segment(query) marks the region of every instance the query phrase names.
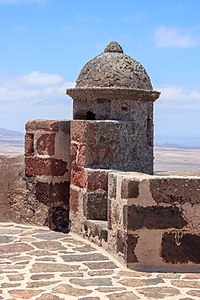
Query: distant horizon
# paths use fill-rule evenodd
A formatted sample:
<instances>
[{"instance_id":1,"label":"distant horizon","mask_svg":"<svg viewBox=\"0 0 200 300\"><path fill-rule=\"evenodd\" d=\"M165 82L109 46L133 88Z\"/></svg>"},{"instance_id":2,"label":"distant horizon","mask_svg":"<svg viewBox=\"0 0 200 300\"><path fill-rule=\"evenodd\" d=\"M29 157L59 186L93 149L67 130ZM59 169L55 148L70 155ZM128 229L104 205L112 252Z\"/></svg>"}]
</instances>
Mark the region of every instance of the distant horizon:
<instances>
[{"instance_id":1,"label":"distant horizon","mask_svg":"<svg viewBox=\"0 0 200 300\"><path fill-rule=\"evenodd\" d=\"M154 146L157 147L161 146L162 147L171 148L196 149L200 149L200 137L194 137L188 136L190 137L178 136L157 136L155 133L154 136ZM23 130L16 130L12 128L6 128L0 127L0 139L5 138L10 136L8 135L6 135L6 131L10 131L12 135L12 132L16 133L18 132L21 136L22 134L22 139L25 133L25 129ZM3 137L1 131L4 131L5 129L5 134Z\"/></svg>"}]
</instances>

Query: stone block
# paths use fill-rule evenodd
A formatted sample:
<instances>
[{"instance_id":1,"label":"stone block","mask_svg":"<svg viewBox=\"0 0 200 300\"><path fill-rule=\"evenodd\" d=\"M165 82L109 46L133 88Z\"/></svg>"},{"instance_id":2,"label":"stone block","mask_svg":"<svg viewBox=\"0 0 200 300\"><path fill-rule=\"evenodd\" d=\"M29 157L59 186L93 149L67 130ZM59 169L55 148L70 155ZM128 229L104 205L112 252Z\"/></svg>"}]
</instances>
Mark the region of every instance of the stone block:
<instances>
[{"instance_id":1,"label":"stone block","mask_svg":"<svg viewBox=\"0 0 200 300\"><path fill-rule=\"evenodd\" d=\"M25 138L25 156L30 156L34 155L34 134L32 133L26 133Z\"/></svg>"},{"instance_id":2,"label":"stone block","mask_svg":"<svg viewBox=\"0 0 200 300\"><path fill-rule=\"evenodd\" d=\"M71 212L76 214L78 212L79 202L79 191L75 190L72 188L70 188L70 210Z\"/></svg>"},{"instance_id":3,"label":"stone block","mask_svg":"<svg viewBox=\"0 0 200 300\"><path fill-rule=\"evenodd\" d=\"M178 203L180 204L189 203L193 205L199 203L200 178L182 178L184 177L177 178L167 177L169 178L165 178L159 177L161 178L156 178L150 179L150 188L152 196L154 199L158 204L163 203L170 203L168 204Z\"/></svg>"},{"instance_id":4,"label":"stone block","mask_svg":"<svg viewBox=\"0 0 200 300\"><path fill-rule=\"evenodd\" d=\"M50 208L48 215L48 225L51 230L67 233L69 233L70 228L69 221L69 210L61 206L57 206L59 207L54 207Z\"/></svg>"},{"instance_id":5,"label":"stone block","mask_svg":"<svg viewBox=\"0 0 200 300\"><path fill-rule=\"evenodd\" d=\"M116 194L117 182L117 178L116 174L112 173L109 172L108 177L108 197L109 199L114 198L116 198Z\"/></svg>"},{"instance_id":6,"label":"stone block","mask_svg":"<svg viewBox=\"0 0 200 300\"><path fill-rule=\"evenodd\" d=\"M70 121L52 120L31 120L33 121L28 121L25 126L27 132L34 132L38 130L48 131L57 132L60 130L65 132L68 133L70 132Z\"/></svg>"},{"instance_id":7,"label":"stone block","mask_svg":"<svg viewBox=\"0 0 200 300\"><path fill-rule=\"evenodd\" d=\"M57 205L62 203L65 207L69 208L69 182L66 181L58 183L53 184L52 182L49 183L45 182L37 181L35 187L35 191L36 199L40 202L52 207L54 207Z\"/></svg>"},{"instance_id":8,"label":"stone block","mask_svg":"<svg viewBox=\"0 0 200 300\"><path fill-rule=\"evenodd\" d=\"M126 264L130 263L134 263L138 262L137 258L134 251L138 242L138 240L139 236L136 234L127 234L124 232L118 230L117 233L116 243L116 247L118 255L122 256L126 263Z\"/></svg>"},{"instance_id":9,"label":"stone block","mask_svg":"<svg viewBox=\"0 0 200 300\"><path fill-rule=\"evenodd\" d=\"M180 229L187 225L187 221L184 218L181 211L178 207L174 206L165 207L161 206L149 206L145 207L134 205L128 206L126 205L123 207L124 225L128 230L134 230L146 228L149 229L159 229L176 228Z\"/></svg>"},{"instance_id":10,"label":"stone block","mask_svg":"<svg viewBox=\"0 0 200 300\"><path fill-rule=\"evenodd\" d=\"M129 199L130 198L137 198L139 195L139 185L140 181L138 180L128 179L124 179L122 180L121 189L121 198Z\"/></svg>"},{"instance_id":11,"label":"stone block","mask_svg":"<svg viewBox=\"0 0 200 300\"><path fill-rule=\"evenodd\" d=\"M86 169L87 174L87 178L86 185L88 191L93 191L100 190L107 191L108 189L108 170L96 169Z\"/></svg>"},{"instance_id":12,"label":"stone block","mask_svg":"<svg viewBox=\"0 0 200 300\"><path fill-rule=\"evenodd\" d=\"M107 219L107 192L90 192L86 194L86 195L84 203L84 215L85 215L87 219L94 220L101 220L106 221Z\"/></svg>"},{"instance_id":13,"label":"stone block","mask_svg":"<svg viewBox=\"0 0 200 300\"><path fill-rule=\"evenodd\" d=\"M70 131L71 133L71 141L77 142L80 143L86 143L87 129L87 123L84 121L71 121Z\"/></svg>"},{"instance_id":14,"label":"stone block","mask_svg":"<svg viewBox=\"0 0 200 300\"><path fill-rule=\"evenodd\" d=\"M72 141L71 150L72 164L75 163L82 166L90 168L115 169L119 170L152 173L153 159L153 148L147 146L141 136L137 137L135 122L129 121L93 121L90 120L86 121L80 121L76 120L71 123L71 137Z\"/></svg>"},{"instance_id":15,"label":"stone block","mask_svg":"<svg viewBox=\"0 0 200 300\"><path fill-rule=\"evenodd\" d=\"M79 187L84 188L86 187L87 183L87 173L85 168L75 165L72 167L71 174L71 184L72 184Z\"/></svg>"},{"instance_id":16,"label":"stone block","mask_svg":"<svg viewBox=\"0 0 200 300\"><path fill-rule=\"evenodd\" d=\"M163 258L166 263L171 263L175 264L180 263L182 264L186 263L190 263L190 262L198 264L200 263L200 235L194 234L192 233L178 232L172 231L174 232L167 232L163 234L161 246L161 257Z\"/></svg>"},{"instance_id":17,"label":"stone block","mask_svg":"<svg viewBox=\"0 0 200 300\"><path fill-rule=\"evenodd\" d=\"M42 155L46 155L53 156L55 153L55 133L49 133L47 134L43 134L37 139L36 144L36 148L37 154Z\"/></svg>"},{"instance_id":18,"label":"stone block","mask_svg":"<svg viewBox=\"0 0 200 300\"><path fill-rule=\"evenodd\" d=\"M74 166L80 166L84 167L86 165L86 161L87 153L86 146L85 144L81 144L71 143L70 149L71 165Z\"/></svg>"},{"instance_id":19,"label":"stone block","mask_svg":"<svg viewBox=\"0 0 200 300\"><path fill-rule=\"evenodd\" d=\"M25 172L26 176L40 176L44 175L51 176L62 176L67 172L68 172L67 166L67 162L64 161L60 159L52 158L29 157L26 157L25 160Z\"/></svg>"}]
</instances>

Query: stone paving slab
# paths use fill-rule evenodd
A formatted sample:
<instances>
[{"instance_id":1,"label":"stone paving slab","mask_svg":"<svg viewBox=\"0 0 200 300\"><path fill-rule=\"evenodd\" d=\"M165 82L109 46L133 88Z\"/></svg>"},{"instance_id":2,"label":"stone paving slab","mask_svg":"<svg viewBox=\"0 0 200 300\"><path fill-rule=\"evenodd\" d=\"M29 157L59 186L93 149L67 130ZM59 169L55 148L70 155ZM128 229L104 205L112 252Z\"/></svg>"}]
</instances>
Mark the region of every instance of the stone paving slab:
<instances>
[{"instance_id":1,"label":"stone paving slab","mask_svg":"<svg viewBox=\"0 0 200 300\"><path fill-rule=\"evenodd\" d=\"M194 300L200 299L200 274L196 273L163 273L130 271L123 266L104 250L74 234L65 234L51 231L45 227L41 227L11 223L0 223L0 299L15 300L22 299L45 300L68 300L72 299L85 300L97 300L101 299L114 300L120 299L125 300L149 299L180 300Z\"/></svg>"}]
</instances>

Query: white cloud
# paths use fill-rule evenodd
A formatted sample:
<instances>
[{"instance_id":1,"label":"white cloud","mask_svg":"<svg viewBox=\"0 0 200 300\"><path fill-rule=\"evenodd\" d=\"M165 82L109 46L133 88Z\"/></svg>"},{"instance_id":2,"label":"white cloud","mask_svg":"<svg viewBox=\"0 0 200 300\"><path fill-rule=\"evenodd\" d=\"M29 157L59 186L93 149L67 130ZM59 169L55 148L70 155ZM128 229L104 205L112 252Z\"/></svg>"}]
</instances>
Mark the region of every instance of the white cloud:
<instances>
[{"instance_id":1,"label":"white cloud","mask_svg":"<svg viewBox=\"0 0 200 300\"><path fill-rule=\"evenodd\" d=\"M0 73L0 104L11 103L18 103L22 105L26 105L28 103L36 104L39 103L46 103L46 104L58 101L66 101L66 97L65 92L66 88L75 86L73 82L66 82L63 77L57 74L42 73L33 70L33 72L20 76L10 76L6 74Z\"/></svg>"},{"instance_id":2,"label":"white cloud","mask_svg":"<svg viewBox=\"0 0 200 300\"><path fill-rule=\"evenodd\" d=\"M170 85L161 85L156 87L156 90L161 91L160 101L159 99L158 101L158 105L160 108L167 109L178 109L185 110L189 109L191 110L200 109L200 90L188 90L185 88L180 86Z\"/></svg>"},{"instance_id":3,"label":"white cloud","mask_svg":"<svg viewBox=\"0 0 200 300\"><path fill-rule=\"evenodd\" d=\"M195 34L193 30L184 30L178 27L174 26L163 26L163 25L156 28L154 37L156 44L157 47L163 47L161 48L170 47L178 47L182 48L193 47L199 44L200 44L200 33Z\"/></svg>"},{"instance_id":4,"label":"white cloud","mask_svg":"<svg viewBox=\"0 0 200 300\"><path fill-rule=\"evenodd\" d=\"M45 3L48 0L0 0L0 4L7 5L11 5L26 4L36 4L40 5Z\"/></svg>"}]
</instances>

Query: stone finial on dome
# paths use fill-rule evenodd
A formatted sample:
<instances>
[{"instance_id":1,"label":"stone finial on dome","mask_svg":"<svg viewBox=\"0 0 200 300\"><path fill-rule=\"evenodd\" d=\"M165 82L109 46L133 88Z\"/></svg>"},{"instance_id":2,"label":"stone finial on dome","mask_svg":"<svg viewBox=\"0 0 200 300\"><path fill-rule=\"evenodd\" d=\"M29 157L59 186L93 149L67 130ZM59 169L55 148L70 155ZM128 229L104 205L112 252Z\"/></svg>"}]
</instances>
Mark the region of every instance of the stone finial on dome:
<instances>
[{"instance_id":1,"label":"stone finial on dome","mask_svg":"<svg viewBox=\"0 0 200 300\"><path fill-rule=\"evenodd\" d=\"M117 42L113 41L111 42L107 45L107 46L104 51L104 53L111 52L119 53L123 53L123 49L122 48Z\"/></svg>"}]
</instances>

